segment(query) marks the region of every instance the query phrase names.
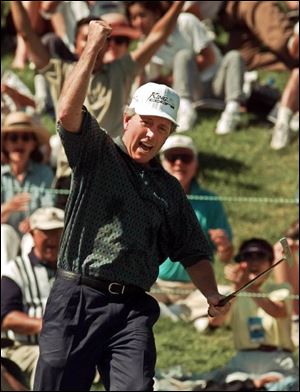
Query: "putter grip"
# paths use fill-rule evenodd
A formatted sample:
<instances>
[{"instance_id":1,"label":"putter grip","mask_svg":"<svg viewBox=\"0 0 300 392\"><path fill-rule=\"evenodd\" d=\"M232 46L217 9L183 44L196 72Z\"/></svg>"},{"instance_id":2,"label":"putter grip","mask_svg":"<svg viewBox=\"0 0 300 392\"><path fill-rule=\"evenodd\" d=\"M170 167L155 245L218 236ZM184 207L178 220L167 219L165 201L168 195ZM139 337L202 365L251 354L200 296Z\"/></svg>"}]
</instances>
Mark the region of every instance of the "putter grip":
<instances>
[{"instance_id":1,"label":"putter grip","mask_svg":"<svg viewBox=\"0 0 300 392\"><path fill-rule=\"evenodd\" d=\"M223 306L228 302L236 296L233 294L231 294L227 296L220 300L217 306Z\"/></svg>"}]
</instances>

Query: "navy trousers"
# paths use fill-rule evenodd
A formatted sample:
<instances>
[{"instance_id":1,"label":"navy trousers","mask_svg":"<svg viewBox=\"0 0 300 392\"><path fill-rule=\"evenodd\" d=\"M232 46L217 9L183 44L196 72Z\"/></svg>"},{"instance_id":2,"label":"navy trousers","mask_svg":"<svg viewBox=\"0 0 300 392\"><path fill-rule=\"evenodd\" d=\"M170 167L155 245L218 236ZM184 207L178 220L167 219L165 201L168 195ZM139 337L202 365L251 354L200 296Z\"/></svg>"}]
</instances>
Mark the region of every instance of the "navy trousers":
<instances>
[{"instance_id":1,"label":"navy trousers","mask_svg":"<svg viewBox=\"0 0 300 392\"><path fill-rule=\"evenodd\" d=\"M55 281L48 300L43 321L43 326L40 337L40 354L37 366L34 387L34 391L79 391L90 390L95 373L97 367L106 390L117 391L153 391L155 365L156 361L156 350L152 328L159 316L159 307L157 301L146 293L142 292L138 295L116 295L105 293L69 280L58 277Z\"/></svg>"}]
</instances>

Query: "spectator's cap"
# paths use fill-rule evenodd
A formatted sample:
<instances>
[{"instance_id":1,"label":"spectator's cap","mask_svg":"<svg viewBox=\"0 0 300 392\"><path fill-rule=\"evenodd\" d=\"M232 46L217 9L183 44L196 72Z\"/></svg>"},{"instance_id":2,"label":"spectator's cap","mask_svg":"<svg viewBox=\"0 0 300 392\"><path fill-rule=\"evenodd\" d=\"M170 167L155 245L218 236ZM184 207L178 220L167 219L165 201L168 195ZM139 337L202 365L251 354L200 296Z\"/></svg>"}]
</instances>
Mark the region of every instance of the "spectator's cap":
<instances>
[{"instance_id":1,"label":"spectator's cap","mask_svg":"<svg viewBox=\"0 0 300 392\"><path fill-rule=\"evenodd\" d=\"M251 254L255 253L260 257L263 259L267 258L270 262L273 262L274 258L274 253L272 245L268 242L266 240L258 238L252 238L252 239L244 241L240 246L238 254L234 258L236 262L247 261L247 257Z\"/></svg>"},{"instance_id":2,"label":"spectator's cap","mask_svg":"<svg viewBox=\"0 0 300 392\"><path fill-rule=\"evenodd\" d=\"M36 210L32 214L29 219L30 229L32 230L36 229L43 230L50 230L62 228L64 227L64 211L61 209L53 207L43 207L45 208L40 208Z\"/></svg>"},{"instance_id":3,"label":"spectator's cap","mask_svg":"<svg viewBox=\"0 0 300 392\"><path fill-rule=\"evenodd\" d=\"M168 138L162 147L160 151L163 155L166 151L171 150L177 148L182 148L190 150L193 152L194 156L197 156L197 150L191 137L183 135L175 134L168 137Z\"/></svg>"},{"instance_id":4,"label":"spectator's cap","mask_svg":"<svg viewBox=\"0 0 300 392\"><path fill-rule=\"evenodd\" d=\"M177 126L178 126L176 121L177 115L180 99L177 93L172 89L166 85L149 82L143 85L137 89L135 93L129 106L129 108L134 109L137 114L141 115L156 116L165 118L169 120Z\"/></svg>"},{"instance_id":5,"label":"spectator's cap","mask_svg":"<svg viewBox=\"0 0 300 392\"><path fill-rule=\"evenodd\" d=\"M1 140L5 133L20 132L26 132L35 134L39 145L42 145L48 143L50 136L50 134L46 128L30 115L24 112L14 112L7 115L1 128Z\"/></svg>"},{"instance_id":6,"label":"spectator's cap","mask_svg":"<svg viewBox=\"0 0 300 392\"><path fill-rule=\"evenodd\" d=\"M125 15L120 13L114 12L110 12L112 13L108 13L101 15L101 19L102 19L109 24L112 28L111 36L123 36L128 38L131 40L135 40L139 38L140 36L140 32L135 29L131 27L130 26L127 19Z\"/></svg>"}]
</instances>

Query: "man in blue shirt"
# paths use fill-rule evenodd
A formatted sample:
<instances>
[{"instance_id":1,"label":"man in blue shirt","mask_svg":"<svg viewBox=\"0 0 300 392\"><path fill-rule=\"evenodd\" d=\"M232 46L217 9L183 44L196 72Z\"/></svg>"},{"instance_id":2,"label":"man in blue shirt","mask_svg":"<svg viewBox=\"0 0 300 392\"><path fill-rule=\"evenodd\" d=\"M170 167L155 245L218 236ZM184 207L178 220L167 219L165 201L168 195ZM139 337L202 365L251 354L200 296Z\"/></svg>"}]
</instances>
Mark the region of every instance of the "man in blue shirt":
<instances>
[{"instance_id":1,"label":"man in blue shirt","mask_svg":"<svg viewBox=\"0 0 300 392\"><path fill-rule=\"evenodd\" d=\"M178 180L186 194L190 197L190 202L205 235L208 241L212 251L220 261L226 263L230 261L233 253L232 236L232 231L222 202L218 200L209 200L216 197L216 195L200 186L196 179L199 169L196 146L193 142L192 138L184 135L175 134L170 136L162 147L160 156L164 169ZM154 295L159 301L171 306L171 309L176 310L185 309L185 317L188 313L190 318L194 319L206 314L206 302L204 298L196 288L192 282L190 277L186 270L180 262L173 262L169 258L159 266L159 278L154 289ZM172 306L172 304L185 304L185 308Z\"/></svg>"}]
</instances>

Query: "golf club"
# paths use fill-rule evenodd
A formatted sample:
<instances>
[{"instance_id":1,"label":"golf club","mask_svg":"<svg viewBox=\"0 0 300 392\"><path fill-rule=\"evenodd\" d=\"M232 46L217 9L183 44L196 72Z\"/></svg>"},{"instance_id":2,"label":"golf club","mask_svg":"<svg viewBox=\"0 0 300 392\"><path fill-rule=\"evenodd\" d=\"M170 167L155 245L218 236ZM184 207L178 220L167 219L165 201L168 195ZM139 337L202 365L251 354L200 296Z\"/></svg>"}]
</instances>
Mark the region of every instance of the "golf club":
<instances>
[{"instance_id":1,"label":"golf club","mask_svg":"<svg viewBox=\"0 0 300 392\"><path fill-rule=\"evenodd\" d=\"M223 306L229 301L235 297L236 295L250 286L258 279L266 274L283 261L287 261L290 267L293 265L293 259L292 255L287 239L284 237L280 239L280 242L282 246L284 254L284 257L282 258L270 267L256 276L256 277L252 279L240 288L222 299L222 300L219 301L218 306Z\"/></svg>"}]
</instances>

